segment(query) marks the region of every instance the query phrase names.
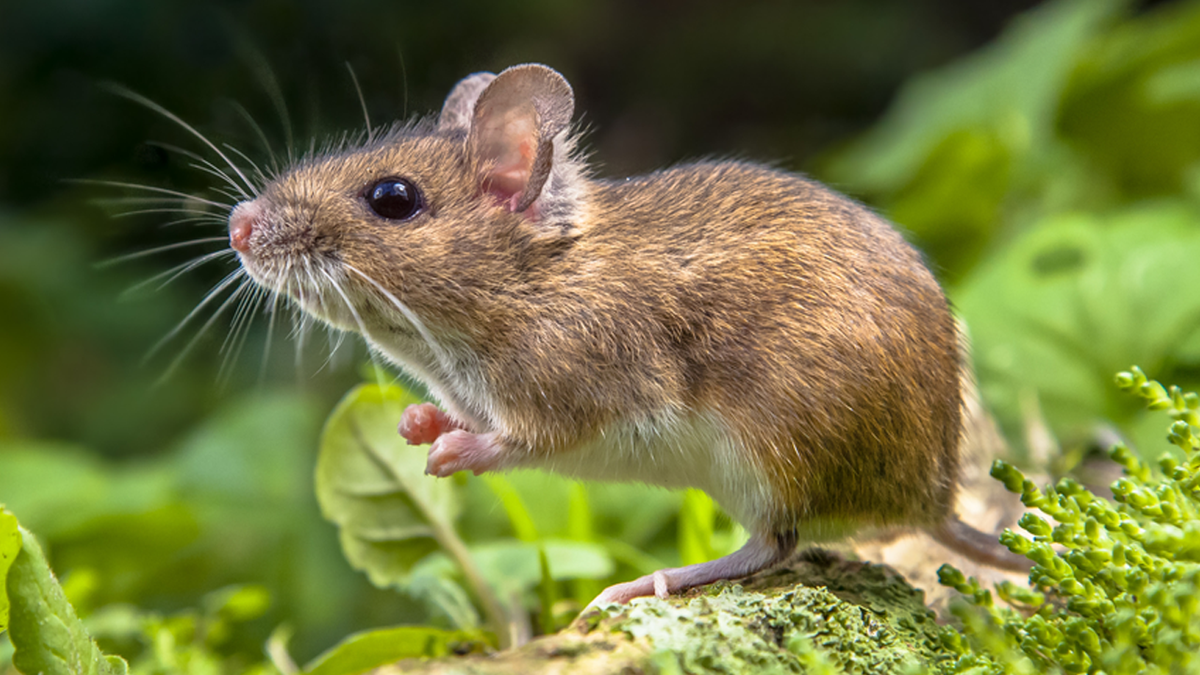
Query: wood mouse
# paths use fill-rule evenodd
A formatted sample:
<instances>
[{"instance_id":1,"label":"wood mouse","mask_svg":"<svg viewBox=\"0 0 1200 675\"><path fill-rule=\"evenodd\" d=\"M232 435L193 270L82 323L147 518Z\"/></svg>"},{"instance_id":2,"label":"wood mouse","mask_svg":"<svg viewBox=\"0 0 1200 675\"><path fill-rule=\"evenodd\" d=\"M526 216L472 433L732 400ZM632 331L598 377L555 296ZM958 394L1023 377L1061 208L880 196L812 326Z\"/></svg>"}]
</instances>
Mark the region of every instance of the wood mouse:
<instances>
[{"instance_id":1,"label":"wood mouse","mask_svg":"<svg viewBox=\"0 0 1200 675\"><path fill-rule=\"evenodd\" d=\"M741 161L700 162L619 180L594 178L575 147L573 90L558 72L540 64L468 76L454 87L439 115L297 162L231 212L230 243L253 280L337 328L361 333L372 348L426 385L445 411L426 403L405 410L398 431L413 444L431 443L426 473L441 476L537 467L577 478L700 488L751 533L744 548L715 561L662 571L606 589L592 605L666 594L724 579L737 578L784 562L800 544L837 540L865 529L918 528L979 562L1019 570L1029 563L960 521L953 511L963 427L962 361L956 324L942 290L918 254L887 221L856 202L802 176Z\"/></svg>"}]
</instances>

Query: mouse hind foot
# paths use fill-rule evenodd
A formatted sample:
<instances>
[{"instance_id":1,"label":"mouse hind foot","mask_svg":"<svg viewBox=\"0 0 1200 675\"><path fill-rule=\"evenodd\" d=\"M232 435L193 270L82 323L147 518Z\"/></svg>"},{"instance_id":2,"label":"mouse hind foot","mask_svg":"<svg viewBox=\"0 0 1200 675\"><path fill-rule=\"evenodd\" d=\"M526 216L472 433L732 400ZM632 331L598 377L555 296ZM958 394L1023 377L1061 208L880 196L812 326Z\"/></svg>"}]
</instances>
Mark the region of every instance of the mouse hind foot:
<instances>
[{"instance_id":1,"label":"mouse hind foot","mask_svg":"<svg viewBox=\"0 0 1200 675\"><path fill-rule=\"evenodd\" d=\"M742 548L717 560L676 568L663 569L631 581L610 586L594 599L585 610L611 603L625 603L636 597L655 596L665 600L670 594L722 580L737 579L772 567L785 561L792 553L791 547L783 551L775 537L753 535Z\"/></svg>"}]
</instances>

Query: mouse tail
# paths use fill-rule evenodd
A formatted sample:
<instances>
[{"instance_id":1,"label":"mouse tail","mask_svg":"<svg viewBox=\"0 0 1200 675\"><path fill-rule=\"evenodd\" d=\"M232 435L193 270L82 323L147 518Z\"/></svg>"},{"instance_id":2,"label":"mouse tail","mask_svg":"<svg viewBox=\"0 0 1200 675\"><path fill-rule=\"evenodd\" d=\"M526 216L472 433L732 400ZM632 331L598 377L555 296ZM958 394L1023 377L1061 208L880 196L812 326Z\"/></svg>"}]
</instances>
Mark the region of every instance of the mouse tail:
<instances>
[{"instance_id":1,"label":"mouse tail","mask_svg":"<svg viewBox=\"0 0 1200 675\"><path fill-rule=\"evenodd\" d=\"M1004 570L1018 572L1028 572L1034 563L1026 557L1011 552L999 542L997 536L984 533L961 521L954 515L928 531L936 541L951 550L979 563Z\"/></svg>"}]
</instances>

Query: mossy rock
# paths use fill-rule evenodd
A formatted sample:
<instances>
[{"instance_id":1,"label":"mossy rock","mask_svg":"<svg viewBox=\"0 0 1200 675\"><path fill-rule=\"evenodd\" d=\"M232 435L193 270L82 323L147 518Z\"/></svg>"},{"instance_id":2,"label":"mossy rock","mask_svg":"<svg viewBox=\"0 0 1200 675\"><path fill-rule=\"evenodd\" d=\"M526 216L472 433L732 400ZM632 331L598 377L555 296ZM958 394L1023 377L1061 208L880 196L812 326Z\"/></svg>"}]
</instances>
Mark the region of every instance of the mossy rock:
<instances>
[{"instance_id":1,"label":"mossy rock","mask_svg":"<svg viewBox=\"0 0 1200 675\"><path fill-rule=\"evenodd\" d=\"M942 649L934 613L924 606L924 595L886 567L816 555L774 572L756 575L734 583L720 583L665 600L646 598L588 613L559 633L537 639L517 649L488 655L479 654L431 660L406 660L374 672L378 673L569 673L575 675L598 673L790 673L823 672L869 673L936 672L955 663Z\"/></svg>"}]
</instances>

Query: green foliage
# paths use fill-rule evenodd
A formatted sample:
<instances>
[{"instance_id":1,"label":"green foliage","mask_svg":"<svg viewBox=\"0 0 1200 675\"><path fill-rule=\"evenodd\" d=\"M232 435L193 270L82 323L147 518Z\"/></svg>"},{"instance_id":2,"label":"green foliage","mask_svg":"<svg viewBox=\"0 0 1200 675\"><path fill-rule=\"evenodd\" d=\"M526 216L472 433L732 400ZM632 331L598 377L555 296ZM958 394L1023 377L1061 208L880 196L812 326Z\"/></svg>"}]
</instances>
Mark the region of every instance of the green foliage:
<instances>
[{"instance_id":1,"label":"green foliage","mask_svg":"<svg viewBox=\"0 0 1200 675\"><path fill-rule=\"evenodd\" d=\"M1148 409L1173 418L1167 438L1175 449L1160 456L1155 470L1122 444L1112 448L1111 457L1123 467L1125 476L1112 483L1113 500L1100 498L1069 477L1041 490L1012 465L996 460L991 473L1030 508L1038 510L1050 520L1028 512L1019 522L1031 538L1007 529L1000 540L1012 551L1035 562L1029 578L1035 591L1004 584L995 590L1011 607L996 606L990 592L948 565L938 571L942 583L963 592L971 601L954 609L967 628L965 640L949 629L944 637L948 647L959 654L959 667L982 667L990 672L1189 673L1200 667L1200 507L1200 396L1150 380L1136 367L1117 376L1118 387L1141 398Z\"/></svg>"},{"instance_id":2,"label":"green foliage","mask_svg":"<svg viewBox=\"0 0 1200 675\"><path fill-rule=\"evenodd\" d=\"M700 490L690 489L685 491L679 519L679 545L681 564L686 565L704 562L714 559L713 535L716 507L715 502L707 495Z\"/></svg>"},{"instance_id":3,"label":"green foliage","mask_svg":"<svg viewBox=\"0 0 1200 675\"><path fill-rule=\"evenodd\" d=\"M393 431L403 404L416 399L398 388L358 389L342 403L326 431L317 480L323 511L337 523L346 557L376 583L401 592L380 594L347 565L312 499L312 451L328 401L272 394L234 398L211 385L218 344L199 341L200 363L180 369L168 387L147 392L163 370L135 367L152 338L166 333L201 290L171 287L144 303L112 305L121 288L169 265L98 274L89 265L107 253L91 217L77 205L45 214L0 212L0 499L42 540L64 582L60 591L104 651L125 656L134 672L263 672L262 643L286 657L282 636L294 628L296 654L306 660L344 635L355 634L327 658L340 670L383 658L379 645L401 645L385 658L454 651L452 636L478 638L482 612L499 640L525 619L547 632L560 626L608 583L728 553L745 537L700 493L677 494L630 485L585 485L534 472L435 481L422 475L426 449L405 447ZM1097 423L1116 423L1133 444L1115 455L1130 475L1115 486L1116 504L1089 497L1069 481L1029 495L1047 517L1028 516L1006 542L1040 560L1034 591L1006 584L989 592L946 569L944 578L976 600L976 610L959 610L966 634L942 634L959 667L1034 673L1048 663L1066 669L1125 668L1131 657L1168 659L1194 628L1186 576L1199 555L1192 493L1174 475L1192 471L1193 399L1130 372L1121 381L1178 418L1165 445L1159 422L1106 387L1111 371L1135 361L1157 377L1194 385L1200 369L1200 303L1194 262L1200 253L1200 1L1171 2L1134 14L1121 0L1059 0L1038 6L982 51L911 81L879 126L817 168L833 185L867 199L909 230L941 273L972 334L983 395L1014 441L1035 403L1066 444L1088 439ZM745 85L734 106L713 99L711 80L722 72L698 66L677 43L674 64L648 68L590 103L599 155L609 166L645 168L691 154L727 150L765 158L793 152L792 140L759 129L773 105L745 105L756 91L778 90L779 72L758 67L726 70L724 90ZM458 52L436 70L409 64L414 111L433 104L446 83L482 62ZM855 58L888 60L854 40L833 40L848 46L835 64L790 54L793 86ZM94 166L51 172L41 139L0 182L19 180L25 193L37 176L88 174ZM697 14L689 29L742 40L719 56L722 63L766 41ZM773 21L766 10L747 12L757 30L787 30L786 44L814 44L793 34L817 10L805 9L804 21ZM751 120L724 139L688 128L706 114L724 128L733 108ZM835 6L860 41L898 16L882 9L875 24ZM834 668L804 635L788 646L816 671ZM212 105L214 85L191 82L177 105ZM16 523L0 511L0 577L13 541ZM612 153L631 139L653 138L663 156ZM601 25L556 9L549 21L568 32ZM627 108L631 100L649 106L616 124L599 104ZM441 64L427 41L406 49L406 57ZM1022 474L1000 465L995 473L1016 491L1027 491ZM103 129L104 106L57 104L51 108L87 110ZM311 389L339 393L352 374L316 383ZM163 135L140 119L128 121L139 140ZM254 379L256 368L234 367L233 391ZM643 124L657 118L677 118L678 134ZM161 455L133 464L98 459L97 449L109 457ZM90 140L111 138L84 125L58 123L56 130L87 129ZM703 104L685 98L689 79L699 81ZM993 596L1018 605L1028 617L994 606ZM273 371L292 373L290 359L272 358ZM1152 463L1175 485L1155 483ZM413 625L360 634L365 626ZM12 648L0 640L0 670ZM67 134L65 144L80 148L85 138ZM129 139L104 157L128 153ZM157 39L168 50L190 42ZM1145 591L1120 595L1120 582ZM1173 446L1173 460L1151 461Z\"/></svg>"},{"instance_id":4,"label":"green foliage","mask_svg":"<svg viewBox=\"0 0 1200 675\"><path fill-rule=\"evenodd\" d=\"M474 596L500 642L507 640L513 613L529 611L539 600L542 626L556 625L555 603L560 594L558 583L579 580L602 580L612 577L617 568L607 549L594 540L587 494L559 479L561 501L574 503L564 523L540 525L528 503L538 503L543 513L551 510L538 493L523 488L519 477L489 476L444 480L424 475L428 447L409 447L393 428L406 406L420 401L399 386L362 385L349 393L330 418L323 435L317 473L317 491L324 515L338 525L346 558L380 587L394 587L425 602L433 616L443 617L458 629L476 628L478 619L467 597ZM472 513L467 495L482 490L503 508L512 537L470 541L454 525L463 513ZM590 596L574 598L577 607L591 600ZM557 534L575 534L576 540L557 538Z\"/></svg>"},{"instance_id":5,"label":"green foliage","mask_svg":"<svg viewBox=\"0 0 1200 675\"><path fill-rule=\"evenodd\" d=\"M1193 385L1200 360L1200 298L1176 290L1196 284L1193 261L1198 251L1200 176L1200 88L1200 2L1178 2L1129 17L1130 3L1116 0L1058 0L1031 10L986 49L908 82L882 121L855 143L827 159L822 173L837 185L871 201L912 234L948 285L950 296L970 329L982 394L1017 447L1039 404L1052 432L1069 447L1091 443L1098 424L1118 424L1151 459L1163 445L1141 411L1108 392L1108 374L1135 361L1157 375Z\"/></svg>"},{"instance_id":6,"label":"green foliage","mask_svg":"<svg viewBox=\"0 0 1200 675\"><path fill-rule=\"evenodd\" d=\"M464 631L450 631L425 627L399 627L372 631L351 635L309 664L304 671L304 675L354 675L382 665L409 658L440 657L453 652L460 654L469 653L480 640L479 633Z\"/></svg>"},{"instance_id":7,"label":"green foliage","mask_svg":"<svg viewBox=\"0 0 1200 675\"><path fill-rule=\"evenodd\" d=\"M240 653L243 663L256 660L270 631L284 621L296 632L296 657L307 660L343 636L366 627L424 619L425 610L404 598L382 596L348 566L337 549L336 534L321 517L312 493L312 468L321 410L308 397L266 393L234 399L160 459L118 464L67 444L34 441L0 443L0 492L9 509L44 540L48 555L63 578L67 597L86 621L115 604L143 606L146 612L168 613L198 604L211 589L254 582L267 590L274 601L261 618L241 622L221 648L224 653ZM129 656L137 645L127 640L116 645L118 654ZM0 643L0 663L7 659Z\"/></svg>"},{"instance_id":8,"label":"green foliage","mask_svg":"<svg viewBox=\"0 0 1200 675\"><path fill-rule=\"evenodd\" d=\"M1056 141L1055 128L1058 104L1068 79L1090 41L1124 4L1116 0L1064 0L1041 7L1015 21L997 42L966 59L908 82L884 119L863 138L831 161L827 171L837 182L865 192L882 202L896 221L910 229L938 262L956 277L967 270L1003 219L1005 207Z\"/></svg>"},{"instance_id":9,"label":"green foliage","mask_svg":"<svg viewBox=\"0 0 1200 675\"><path fill-rule=\"evenodd\" d=\"M266 662L247 663L244 656L228 649L230 639L243 624L264 615L271 601L264 587L252 585L225 588L205 595L202 611L186 610L166 616L125 605L111 605L81 621L64 590L51 571L35 537L25 529L17 529L16 520L0 508L0 522L13 525L17 547L11 567L0 572L0 589L11 603L12 617L10 636L12 665L21 672L51 675L106 674L156 675L162 673L204 674L236 671L248 675L271 675L279 672ZM110 645L129 657L129 661L101 651L100 645Z\"/></svg>"},{"instance_id":10,"label":"green foliage","mask_svg":"<svg viewBox=\"0 0 1200 675\"><path fill-rule=\"evenodd\" d=\"M982 264L956 294L957 307L970 321L982 390L994 412L1009 420L1021 419L1023 398L1035 394L1044 414L1065 432L1084 432L1100 418L1130 425L1141 412L1106 386L1112 372L1137 359L1155 371L1200 361L1200 307L1177 289L1200 285L1200 269L1190 262L1200 256L1200 207L1183 201L1152 202L1098 216L1080 212L1047 217L1003 249L1002 254ZM1135 433L1135 439L1150 458L1163 448L1159 432Z\"/></svg>"},{"instance_id":11,"label":"green foliage","mask_svg":"<svg viewBox=\"0 0 1200 675\"><path fill-rule=\"evenodd\" d=\"M420 401L396 386L385 389L375 385L361 385L349 393L332 413L323 432L316 474L316 491L324 516L338 525L343 549L352 566L366 572L377 586L406 585L415 564L457 536L451 527L461 503L454 493L462 488L453 482L425 479L425 453L407 447L394 428L406 406Z\"/></svg>"},{"instance_id":12,"label":"green foliage","mask_svg":"<svg viewBox=\"0 0 1200 675\"><path fill-rule=\"evenodd\" d=\"M0 505L0 634L7 630L10 605L4 583L9 569L12 565L21 548L22 537L19 531L17 518Z\"/></svg>"},{"instance_id":13,"label":"green foliage","mask_svg":"<svg viewBox=\"0 0 1200 675\"><path fill-rule=\"evenodd\" d=\"M15 667L25 673L43 673L47 675L115 675L129 672L126 663L118 657L103 655L82 624L53 575L37 542L28 531L21 530L21 548L3 580L10 607L11 624L9 628L10 638L15 649L12 659Z\"/></svg>"}]
</instances>

